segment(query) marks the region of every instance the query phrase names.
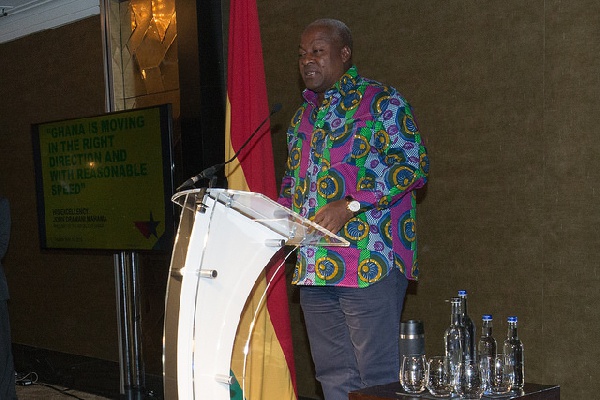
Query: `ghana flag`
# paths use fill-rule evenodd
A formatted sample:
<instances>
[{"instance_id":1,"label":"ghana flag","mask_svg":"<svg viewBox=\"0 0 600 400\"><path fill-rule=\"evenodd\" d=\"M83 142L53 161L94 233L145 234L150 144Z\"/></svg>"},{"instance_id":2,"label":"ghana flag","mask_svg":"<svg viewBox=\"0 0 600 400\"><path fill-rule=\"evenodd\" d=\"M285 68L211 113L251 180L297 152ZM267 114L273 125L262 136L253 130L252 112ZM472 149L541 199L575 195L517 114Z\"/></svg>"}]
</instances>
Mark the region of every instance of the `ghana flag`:
<instances>
[{"instance_id":1,"label":"ghana flag","mask_svg":"<svg viewBox=\"0 0 600 400\"><path fill-rule=\"evenodd\" d=\"M291 332L284 268L276 268L283 263L283 259L272 261L259 278L240 319L240 323L234 346L231 367L235 380L231 387L232 400L251 400L272 399L283 400L296 399L295 371L293 359ZM265 76L256 0L231 0L230 5L228 50L227 106L226 117L226 160L232 158L249 137L269 115ZM265 123L242 151L237 160L226 165L225 173L231 189L242 190L261 193L273 199L277 197L274 166L269 124ZM249 356L244 361L244 348L253 322ZM254 321L255 309L261 302L261 297L268 286L268 292L265 303L261 305ZM245 378L242 391L242 376ZM277 276L272 276L277 269ZM266 286L271 278L271 284Z\"/></svg>"}]
</instances>

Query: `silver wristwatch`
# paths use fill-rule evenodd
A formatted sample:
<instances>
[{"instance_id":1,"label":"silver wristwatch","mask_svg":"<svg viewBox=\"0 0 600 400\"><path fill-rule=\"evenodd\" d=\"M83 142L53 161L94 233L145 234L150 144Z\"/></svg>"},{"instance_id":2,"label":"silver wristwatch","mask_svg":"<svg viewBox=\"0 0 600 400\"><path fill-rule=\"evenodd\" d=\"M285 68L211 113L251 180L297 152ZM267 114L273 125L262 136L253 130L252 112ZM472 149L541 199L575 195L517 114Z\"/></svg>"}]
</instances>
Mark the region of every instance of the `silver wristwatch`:
<instances>
[{"instance_id":1,"label":"silver wristwatch","mask_svg":"<svg viewBox=\"0 0 600 400\"><path fill-rule=\"evenodd\" d=\"M361 206L359 202L351 197L352 196L346 196L345 199L347 202L347 209L354 213L358 212L359 211Z\"/></svg>"}]
</instances>

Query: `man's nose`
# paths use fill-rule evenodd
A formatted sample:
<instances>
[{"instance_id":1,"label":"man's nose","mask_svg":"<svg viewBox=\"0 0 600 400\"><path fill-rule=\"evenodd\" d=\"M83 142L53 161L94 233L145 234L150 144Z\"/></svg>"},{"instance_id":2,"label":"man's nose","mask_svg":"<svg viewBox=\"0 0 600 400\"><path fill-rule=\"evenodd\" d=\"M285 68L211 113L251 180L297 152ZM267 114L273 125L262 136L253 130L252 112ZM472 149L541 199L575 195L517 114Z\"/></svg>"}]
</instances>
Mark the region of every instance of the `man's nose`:
<instances>
[{"instance_id":1,"label":"man's nose","mask_svg":"<svg viewBox=\"0 0 600 400\"><path fill-rule=\"evenodd\" d=\"M300 62L302 65L306 65L314 61L314 58L309 54L305 54L300 57Z\"/></svg>"}]
</instances>

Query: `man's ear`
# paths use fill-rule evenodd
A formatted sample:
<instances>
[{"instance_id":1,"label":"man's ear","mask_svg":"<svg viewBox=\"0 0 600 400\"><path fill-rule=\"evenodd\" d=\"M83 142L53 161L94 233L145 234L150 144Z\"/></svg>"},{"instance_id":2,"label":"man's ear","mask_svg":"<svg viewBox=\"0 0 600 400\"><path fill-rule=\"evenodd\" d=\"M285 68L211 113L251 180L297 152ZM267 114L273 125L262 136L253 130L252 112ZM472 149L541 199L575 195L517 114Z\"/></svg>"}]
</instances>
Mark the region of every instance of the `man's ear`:
<instances>
[{"instance_id":1,"label":"man's ear","mask_svg":"<svg viewBox=\"0 0 600 400\"><path fill-rule=\"evenodd\" d=\"M343 46L341 50L341 53L342 59L344 63L348 62L351 58L352 54L352 50L347 46Z\"/></svg>"}]
</instances>

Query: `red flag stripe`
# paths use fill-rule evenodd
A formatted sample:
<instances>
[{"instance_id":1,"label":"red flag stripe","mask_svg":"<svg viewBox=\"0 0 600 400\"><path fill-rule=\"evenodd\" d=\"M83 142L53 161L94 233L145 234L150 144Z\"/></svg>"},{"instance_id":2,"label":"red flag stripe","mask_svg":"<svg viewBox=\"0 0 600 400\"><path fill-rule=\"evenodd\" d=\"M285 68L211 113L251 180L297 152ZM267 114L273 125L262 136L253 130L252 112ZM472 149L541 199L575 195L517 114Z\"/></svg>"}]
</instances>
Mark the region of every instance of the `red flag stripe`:
<instances>
[{"instance_id":1,"label":"red flag stripe","mask_svg":"<svg viewBox=\"0 0 600 400\"><path fill-rule=\"evenodd\" d=\"M233 151L237 151L268 115L269 111L257 6L255 0L231 0L230 7L228 53L228 97L230 105L230 138ZM277 191L269 123L266 123L257 133L255 137L242 151L239 156L239 162L250 191L262 193L274 200L277 196ZM282 266L271 284L267 298L267 307L273 328L286 359L294 391L296 391L296 381L287 293L285 278L285 270ZM283 259L276 256L266 270L269 280Z\"/></svg>"}]
</instances>

